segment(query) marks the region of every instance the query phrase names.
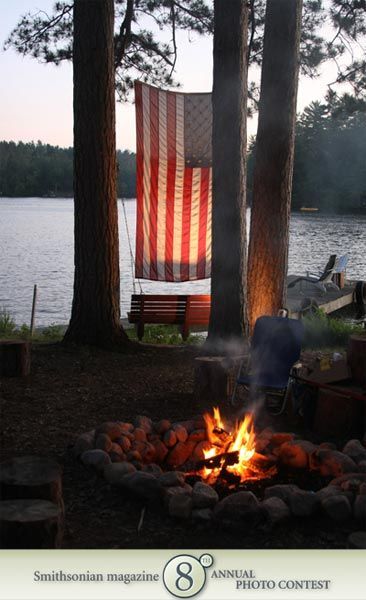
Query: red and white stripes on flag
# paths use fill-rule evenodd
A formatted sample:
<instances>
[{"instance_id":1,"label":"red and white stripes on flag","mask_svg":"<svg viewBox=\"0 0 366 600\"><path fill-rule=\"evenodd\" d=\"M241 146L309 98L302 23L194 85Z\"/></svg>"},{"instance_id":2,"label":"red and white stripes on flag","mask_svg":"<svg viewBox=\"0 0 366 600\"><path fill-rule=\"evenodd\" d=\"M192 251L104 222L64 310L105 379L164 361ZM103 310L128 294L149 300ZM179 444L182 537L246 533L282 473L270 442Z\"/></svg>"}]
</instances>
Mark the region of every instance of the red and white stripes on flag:
<instances>
[{"instance_id":1,"label":"red and white stripes on flag","mask_svg":"<svg viewBox=\"0 0 366 600\"><path fill-rule=\"evenodd\" d=\"M136 81L135 86L137 143L137 211L135 273L136 278L176 282L208 278L211 274L211 215L212 193L211 144L212 117L211 94L187 94L164 91Z\"/></svg>"}]
</instances>

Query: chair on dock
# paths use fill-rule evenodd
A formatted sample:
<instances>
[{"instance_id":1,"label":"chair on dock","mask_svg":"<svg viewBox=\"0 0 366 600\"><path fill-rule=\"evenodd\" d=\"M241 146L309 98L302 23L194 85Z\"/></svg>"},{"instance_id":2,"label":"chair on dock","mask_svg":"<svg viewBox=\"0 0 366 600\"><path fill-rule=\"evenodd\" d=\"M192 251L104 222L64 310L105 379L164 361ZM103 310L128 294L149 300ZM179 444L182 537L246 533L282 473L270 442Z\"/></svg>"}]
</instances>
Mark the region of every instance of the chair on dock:
<instances>
[{"instance_id":1,"label":"chair on dock","mask_svg":"<svg viewBox=\"0 0 366 600\"><path fill-rule=\"evenodd\" d=\"M288 285L288 289L292 288L299 283L301 284L304 282L315 286L321 293L325 294L329 288L335 290L339 290L339 286L334 283L333 278L336 273L340 274L345 272L346 267L348 260L348 255L346 254L338 258L335 254L332 254L329 259L322 273L316 275L308 272L306 276L295 277Z\"/></svg>"}]
</instances>

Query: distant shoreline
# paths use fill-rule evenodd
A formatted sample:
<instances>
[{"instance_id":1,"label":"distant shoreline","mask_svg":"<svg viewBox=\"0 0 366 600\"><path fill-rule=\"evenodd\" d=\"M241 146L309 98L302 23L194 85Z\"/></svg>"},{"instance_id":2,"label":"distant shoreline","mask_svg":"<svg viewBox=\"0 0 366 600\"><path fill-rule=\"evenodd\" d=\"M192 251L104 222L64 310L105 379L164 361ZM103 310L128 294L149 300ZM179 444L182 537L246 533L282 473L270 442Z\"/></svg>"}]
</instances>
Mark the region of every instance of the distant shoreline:
<instances>
[{"instance_id":1,"label":"distant shoreline","mask_svg":"<svg viewBox=\"0 0 366 600\"><path fill-rule=\"evenodd\" d=\"M355 215L366 216L366 207L354 207L347 209L343 209L336 211L326 211L320 209L316 211L305 211L300 208L301 207L291 208L291 213L295 213L303 215L306 217L333 215ZM27 196L4 196L0 195L0 201L3 199L20 199L24 200L29 199L33 199L48 200L53 199L57 200L66 199L68 200L73 199L73 194L65 193L60 195ZM117 200L136 200L136 196L126 196L124 197L118 197ZM250 208L249 204L246 208Z\"/></svg>"}]
</instances>

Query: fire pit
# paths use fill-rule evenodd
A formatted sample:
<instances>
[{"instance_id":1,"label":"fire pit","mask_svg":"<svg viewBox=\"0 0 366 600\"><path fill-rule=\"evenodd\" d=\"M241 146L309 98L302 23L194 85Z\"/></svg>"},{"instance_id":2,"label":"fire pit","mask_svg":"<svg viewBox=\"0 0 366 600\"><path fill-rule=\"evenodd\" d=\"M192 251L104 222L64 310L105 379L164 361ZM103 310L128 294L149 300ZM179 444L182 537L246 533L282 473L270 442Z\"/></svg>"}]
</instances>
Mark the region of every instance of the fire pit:
<instances>
[{"instance_id":1,"label":"fire pit","mask_svg":"<svg viewBox=\"0 0 366 600\"><path fill-rule=\"evenodd\" d=\"M172 424L167 418L154 423L146 416L139 416L131 423L121 421L104 423L92 431L79 435L74 446L74 454L84 465L102 475L109 484L142 501L159 504L173 517L238 526L243 522L253 525L261 522L273 525L291 516L308 517L320 511L338 522L354 518L366 524L366 450L359 440L350 440L340 453L332 443L314 444L306 440L299 439L292 433L276 433L270 427L256 432L252 415L248 414L240 421L233 423L224 421L217 407L212 412Z\"/></svg>"}]
</instances>

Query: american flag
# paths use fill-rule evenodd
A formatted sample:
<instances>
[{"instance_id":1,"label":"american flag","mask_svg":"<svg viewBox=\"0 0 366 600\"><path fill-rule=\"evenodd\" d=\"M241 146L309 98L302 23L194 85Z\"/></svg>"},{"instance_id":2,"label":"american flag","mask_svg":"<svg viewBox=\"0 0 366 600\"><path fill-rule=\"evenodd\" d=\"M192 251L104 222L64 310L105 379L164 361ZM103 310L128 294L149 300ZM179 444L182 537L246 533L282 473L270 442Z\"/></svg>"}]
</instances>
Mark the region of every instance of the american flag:
<instances>
[{"instance_id":1,"label":"american flag","mask_svg":"<svg viewBox=\"0 0 366 600\"><path fill-rule=\"evenodd\" d=\"M137 214L135 272L136 278L176 282L208 278L211 274L211 219L212 185L211 152L212 122L211 93L188 94L164 91L140 82L135 82L137 148Z\"/></svg>"}]
</instances>

